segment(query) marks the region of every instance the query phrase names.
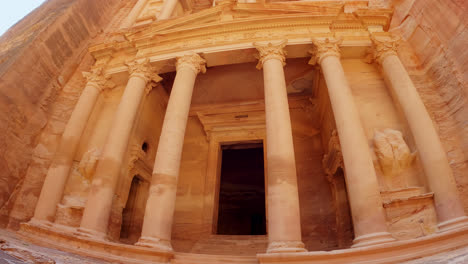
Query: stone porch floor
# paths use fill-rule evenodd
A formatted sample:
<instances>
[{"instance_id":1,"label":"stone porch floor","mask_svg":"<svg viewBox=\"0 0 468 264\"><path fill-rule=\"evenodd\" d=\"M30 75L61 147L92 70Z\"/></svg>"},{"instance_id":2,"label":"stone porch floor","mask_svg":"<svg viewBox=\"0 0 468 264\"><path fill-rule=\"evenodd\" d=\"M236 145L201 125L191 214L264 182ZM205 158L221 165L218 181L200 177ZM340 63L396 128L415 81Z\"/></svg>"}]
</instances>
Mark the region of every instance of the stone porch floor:
<instances>
[{"instance_id":1,"label":"stone porch floor","mask_svg":"<svg viewBox=\"0 0 468 264\"><path fill-rule=\"evenodd\" d=\"M54 264L107 264L112 263L91 258L83 257L78 255L43 247L37 246L28 242L25 242L19 239L14 232L0 229L0 264L23 264L27 263ZM463 264L468 263L468 247L464 247L459 249L427 257L406 262L403 264Z\"/></svg>"},{"instance_id":2,"label":"stone porch floor","mask_svg":"<svg viewBox=\"0 0 468 264\"><path fill-rule=\"evenodd\" d=\"M32 263L37 264L107 264L111 262L105 262L91 258L83 257L78 255L60 251L54 249L37 246L28 242L18 239L15 233L4 229L0 229L0 264L28 264Z\"/></svg>"}]
</instances>

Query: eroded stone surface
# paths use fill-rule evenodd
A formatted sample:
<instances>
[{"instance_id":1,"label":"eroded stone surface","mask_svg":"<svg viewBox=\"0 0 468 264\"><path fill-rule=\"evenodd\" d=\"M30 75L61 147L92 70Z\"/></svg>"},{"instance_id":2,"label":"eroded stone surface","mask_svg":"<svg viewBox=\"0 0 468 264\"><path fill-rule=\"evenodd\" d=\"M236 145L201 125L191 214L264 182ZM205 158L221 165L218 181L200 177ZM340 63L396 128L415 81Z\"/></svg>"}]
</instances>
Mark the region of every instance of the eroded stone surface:
<instances>
[{"instance_id":1,"label":"eroded stone surface","mask_svg":"<svg viewBox=\"0 0 468 264\"><path fill-rule=\"evenodd\" d=\"M0 170L0 224L14 229L32 217L42 184L71 113L87 81L80 75L96 63L111 70L115 88L102 92L83 132L63 197L53 221L69 230L80 226L94 174L128 78L124 65L131 63L135 56L164 56L160 64L152 62L163 79L160 84L149 82L134 122L123 127L131 130L125 153L119 162L109 167L114 169L115 195L107 196L112 202L109 219L100 219L99 224L108 226L107 236L111 241L132 244L139 239L156 154L168 100L171 95L175 72L175 55L169 52L195 48L213 48L212 52L200 53L207 62L207 73L196 77L183 144L177 143L182 152L174 209L164 211L166 215L174 211L174 220L163 226L172 226L172 230L163 230L177 252L252 255L266 251L268 237L218 237L213 230L216 213L219 156L212 151L221 143L266 139L263 73L255 69L255 51L250 42L271 39L298 38L294 44L285 46L289 57L285 58L284 78L288 94L300 210L301 239L309 251L330 250L349 247L352 243L353 229L349 207L351 199L345 180L346 169L337 158L332 173L322 161L325 154L331 154L328 144L337 125L321 70L308 65L311 34L323 36L330 29L342 38L335 43L344 43L340 60L335 60L335 66L341 64L351 95L346 102L355 101L357 113L353 119L362 124L363 134L361 148L370 148L376 180L374 195L382 197L388 229L395 238L402 240L428 236L436 232L437 221L432 194L427 182L412 132L378 66L364 62L365 50L370 42L368 31L375 33L388 28L373 25L366 29L363 21L356 20L370 5L372 15L379 16L391 3L396 9L390 27L394 34L403 37L398 54L433 120L448 157L464 207L468 209L467 159L468 155L467 83L466 20L467 2L454 0L402 1L348 1L320 3L321 7L302 2L250 4L239 1L239 6L231 8L234 3L223 2L206 11L210 1L175 3L174 11L167 21L153 22L165 3L157 0L139 1L143 11L132 16L137 27L122 34L120 24L137 1L50 0L1 38L0 59ZM252 30L239 26L244 32L229 33L216 31L223 27L210 28L210 23L237 23L237 19L258 19L244 24L263 26L278 13L291 19L289 28ZM302 13L327 14L338 19L329 25L308 25L313 19L292 18L298 9ZM427 261L465 261L465 251L433 257ZM130 190L135 177L142 181L137 195ZM192 36L199 28L209 28L199 40ZM363 219L369 222L363 229L375 228L376 219ZM358 157L360 149L353 149L348 158ZM341 112L349 119L349 107ZM191 19L189 31L185 18ZM171 143L171 137L165 137L163 141ZM85 52L91 43L91 53ZM276 167L285 168L277 161ZM359 194L369 189L361 188ZM270 129L270 135L278 129Z\"/></svg>"},{"instance_id":2,"label":"eroded stone surface","mask_svg":"<svg viewBox=\"0 0 468 264\"><path fill-rule=\"evenodd\" d=\"M0 237L2 237L2 241L0 241L0 263L5 264L21 264L25 263L44 264L77 264L81 263L86 264L104 264L109 262L100 261L100 260L88 258L44 247L37 246L28 242L23 241L22 239L18 237L12 232L0 230Z\"/></svg>"}]
</instances>

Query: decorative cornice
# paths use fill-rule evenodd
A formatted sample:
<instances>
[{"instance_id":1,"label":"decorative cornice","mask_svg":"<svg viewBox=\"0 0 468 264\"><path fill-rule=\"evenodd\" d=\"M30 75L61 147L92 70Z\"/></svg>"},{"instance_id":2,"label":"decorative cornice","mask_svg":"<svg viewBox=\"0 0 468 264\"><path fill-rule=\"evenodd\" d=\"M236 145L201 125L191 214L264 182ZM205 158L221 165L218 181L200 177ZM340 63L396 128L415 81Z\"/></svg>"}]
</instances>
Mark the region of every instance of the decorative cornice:
<instances>
[{"instance_id":1,"label":"decorative cornice","mask_svg":"<svg viewBox=\"0 0 468 264\"><path fill-rule=\"evenodd\" d=\"M233 20L223 20L224 9L230 9L231 5L225 7L217 6L199 12L165 21L156 21L150 24L137 27L126 33L121 33L114 38L106 38L105 42L91 46L90 51L95 58L99 58L103 54L107 54L109 50L119 53L123 52L129 56L133 56L137 53L148 57L173 52L186 52L194 49L259 41L301 38L306 38L312 35L322 36L324 31L333 28L337 28L341 31L352 33L353 39L366 39L367 26L387 28L392 14L392 9L373 9L363 8L355 11L357 15L343 13L343 1L325 2L303 2L299 3L291 2L281 4L277 3L266 3L265 5L236 3L232 8ZM354 34L358 32L363 34Z\"/></svg>"},{"instance_id":2,"label":"decorative cornice","mask_svg":"<svg viewBox=\"0 0 468 264\"><path fill-rule=\"evenodd\" d=\"M178 72L180 68L184 67L188 67L196 72L197 74L201 72L204 73L206 72L206 62L202 57L195 53L194 54L190 54L178 57L177 56L176 64L176 68Z\"/></svg>"},{"instance_id":3,"label":"decorative cornice","mask_svg":"<svg viewBox=\"0 0 468 264\"><path fill-rule=\"evenodd\" d=\"M284 40L280 42L275 44L271 43L271 42L266 45L264 45L257 43L253 43L254 47L258 50L259 54L256 54L256 57L259 61L256 67L258 70L262 69L263 65L267 60L272 59L277 59L281 61L284 67L286 64L286 58L287 52L283 49L285 48L287 44L287 40Z\"/></svg>"},{"instance_id":4,"label":"decorative cornice","mask_svg":"<svg viewBox=\"0 0 468 264\"><path fill-rule=\"evenodd\" d=\"M124 64L128 67L129 74L130 72L130 77L139 77L141 78L147 83L151 81L158 82L162 80L162 78L155 72L157 72L155 68L156 67L151 66L149 59L145 59L141 61L131 61Z\"/></svg>"},{"instance_id":5,"label":"decorative cornice","mask_svg":"<svg viewBox=\"0 0 468 264\"><path fill-rule=\"evenodd\" d=\"M321 64L322 60L327 57L330 56L334 56L340 58L341 56L340 47L339 47L343 40L344 39L327 38L323 40L316 39L312 39L312 41L314 45L313 49L308 52L312 55L312 56L309 62L312 65Z\"/></svg>"},{"instance_id":6,"label":"decorative cornice","mask_svg":"<svg viewBox=\"0 0 468 264\"><path fill-rule=\"evenodd\" d=\"M102 67L95 67L97 68L92 68L90 72L82 72L83 77L87 80L87 85L90 86L94 87L100 92L101 92L105 89L110 88L112 88L116 86L111 80L110 82L111 76L109 75L104 74L104 71Z\"/></svg>"},{"instance_id":7,"label":"decorative cornice","mask_svg":"<svg viewBox=\"0 0 468 264\"><path fill-rule=\"evenodd\" d=\"M373 43L373 45L370 53L368 57L368 62L378 61L377 62L381 65L385 58L391 55L397 55L397 50L399 45L398 41L401 39L393 37L388 39L377 39L375 36L371 35L371 39Z\"/></svg>"}]
</instances>

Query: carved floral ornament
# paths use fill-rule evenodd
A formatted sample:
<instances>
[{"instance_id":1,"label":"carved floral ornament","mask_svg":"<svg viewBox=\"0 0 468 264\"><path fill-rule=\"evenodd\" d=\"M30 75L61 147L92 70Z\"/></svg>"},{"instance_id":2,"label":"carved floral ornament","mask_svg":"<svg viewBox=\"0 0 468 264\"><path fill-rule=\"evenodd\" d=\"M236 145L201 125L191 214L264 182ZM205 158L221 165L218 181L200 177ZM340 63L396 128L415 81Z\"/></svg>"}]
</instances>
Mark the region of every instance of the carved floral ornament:
<instances>
[{"instance_id":1,"label":"carved floral ornament","mask_svg":"<svg viewBox=\"0 0 468 264\"><path fill-rule=\"evenodd\" d=\"M111 76L109 75L104 74L104 71L102 67L95 67L97 68L92 68L90 72L82 72L83 77L87 80L87 85L93 86L94 87L99 90L99 92L103 91L103 90L108 88L110 89L115 87L116 85L111 80L110 82Z\"/></svg>"},{"instance_id":2,"label":"carved floral ornament","mask_svg":"<svg viewBox=\"0 0 468 264\"><path fill-rule=\"evenodd\" d=\"M188 54L183 56L177 57L176 64L176 68L178 72L181 67L188 67L195 71L197 74L201 72L204 73L206 72L206 61L199 55L195 53L193 54Z\"/></svg>"},{"instance_id":3,"label":"carved floral ornament","mask_svg":"<svg viewBox=\"0 0 468 264\"><path fill-rule=\"evenodd\" d=\"M312 42L314 45L313 49L308 52L312 55L310 60L309 63L311 65L321 64L322 60L327 57L330 56L335 56L339 58L341 57L340 46L343 40L342 38L337 39L335 38L328 38L324 39L312 39Z\"/></svg>"},{"instance_id":4,"label":"carved floral ornament","mask_svg":"<svg viewBox=\"0 0 468 264\"><path fill-rule=\"evenodd\" d=\"M287 44L287 40L284 40L279 43L275 44L269 43L265 45L264 45L257 43L253 43L254 47L258 50L259 54L256 54L256 57L259 61L256 67L258 70L262 69L264 62L270 59L277 59L281 61L284 67L286 64L286 58L287 52L283 49L285 48Z\"/></svg>"},{"instance_id":5,"label":"carved floral ornament","mask_svg":"<svg viewBox=\"0 0 468 264\"><path fill-rule=\"evenodd\" d=\"M380 64L382 64L383 60L388 56L393 55L397 55L397 50L399 45L399 41L400 39L396 37L393 37L389 39L377 39L375 36L371 35L371 39L373 43L373 45L371 50L368 55L367 60L370 64L374 61L376 61Z\"/></svg>"},{"instance_id":6,"label":"carved floral ornament","mask_svg":"<svg viewBox=\"0 0 468 264\"><path fill-rule=\"evenodd\" d=\"M140 78L144 79L146 83L149 83L150 81L159 82L163 79L157 74L157 70L155 67L151 66L150 61L149 59L145 59L141 61L131 61L124 64L128 67L128 70L131 77L134 76L140 77Z\"/></svg>"}]
</instances>

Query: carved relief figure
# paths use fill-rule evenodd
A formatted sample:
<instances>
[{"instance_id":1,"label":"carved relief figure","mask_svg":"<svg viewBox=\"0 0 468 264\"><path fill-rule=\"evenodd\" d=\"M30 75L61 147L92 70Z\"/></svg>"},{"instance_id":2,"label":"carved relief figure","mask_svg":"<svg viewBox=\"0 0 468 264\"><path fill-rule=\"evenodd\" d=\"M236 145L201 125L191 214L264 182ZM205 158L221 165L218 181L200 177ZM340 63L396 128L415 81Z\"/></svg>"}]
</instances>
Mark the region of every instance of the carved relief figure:
<instances>
[{"instance_id":1,"label":"carved relief figure","mask_svg":"<svg viewBox=\"0 0 468 264\"><path fill-rule=\"evenodd\" d=\"M376 130L374 136L373 141L375 148L375 152L381 169L386 179L390 178L390 183L387 182L387 185L403 188L406 187L406 179L401 179L402 174L406 169L410 167L416 157L416 153L412 153L405 141L401 132L397 130L390 129L386 129L380 131Z\"/></svg>"}]
</instances>

